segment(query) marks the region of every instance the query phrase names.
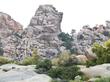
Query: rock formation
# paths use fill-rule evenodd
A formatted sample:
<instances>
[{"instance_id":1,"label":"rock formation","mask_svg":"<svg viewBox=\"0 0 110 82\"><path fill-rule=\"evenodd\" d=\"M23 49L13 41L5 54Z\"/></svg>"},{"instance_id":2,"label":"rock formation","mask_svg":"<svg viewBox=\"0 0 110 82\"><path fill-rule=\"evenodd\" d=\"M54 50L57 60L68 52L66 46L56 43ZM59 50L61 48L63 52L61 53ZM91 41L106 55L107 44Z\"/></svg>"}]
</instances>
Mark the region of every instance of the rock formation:
<instances>
[{"instance_id":1,"label":"rock formation","mask_svg":"<svg viewBox=\"0 0 110 82\"><path fill-rule=\"evenodd\" d=\"M28 26L24 31L22 35L22 40L20 44L17 48L18 48L18 53L24 55L28 55L28 56L32 54L32 50L33 48L37 48L39 53L42 57L51 58L58 54L60 50L60 45L61 43L58 37L58 34L61 33L61 29L60 26L62 19L62 13L57 11L52 5L40 5L34 16L31 20L29 25ZM21 52L24 50L26 52Z\"/></svg>"},{"instance_id":2,"label":"rock formation","mask_svg":"<svg viewBox=\"0 0 110 82\"><path fill-rule=\"evenodd\" d=\"M45 58L52 58L56 56L57 56L57 54L64 50L64 47L61 46L62 42L58 37L58 35L62 32L60 27L62 19L63 14L62 12L58 12L52 5L40 5L38 9L35 14L32 18L28 27L23 30L22 25L15 21L8 15L4 13L0 13L0 55L7 56L18 60L18 59L22 60L24 57L28 56L32 56L33 50L36 49L37 49L40 55ZM72 36L74 40L72 43L72 49L73 47L76 51L76 54L86 55L90 54L88 50L89 47L90 49L94 42L97 42L101 44L110 38L110 21L106 21L106 26L100 25L94 26L96 27L91 28L87 25L82 28L78 33L75 33L75 30L72 30ZM87 57L91 57L91 54L90 56ZM95 57L94 55L93 57Z\"/></svg>"},{"instance_id":3,"label":"rock formation","mask_svg":"<svg viewBox=\"0 0 110 82\"><path fill-rule=\"evenodd\" d=\"M88 55L90 51L89 52L90 49L88 48L92 48L90 47L94 44L92 43L98 42L96 43L102 44L102 43L110 38L110 22L108 21L106 21L106 26L102 25L96 25L96 26L92 28L88 26L89 25L83 26L83 28L76 34L75 32L73 35L74 40L73 45L73 49L74 47L77 51L77 54L81 54Z\"/></svg>"},{"instance_id":4,"label":"rock formation","mask_svg":"<svg viewBox=\"0 0 110 82\"><path fill-rule=\"evenodd\" d=\"M9 56L13 55L16 49L16 45L17 47L19 43L21 38L21 35L20 35L23 30L22 25L21 25L17 22L12 19L11 16L8 15L4 13L0 12L0 44L1 42L0 49L0 53L2 53L2 54L0 55ZM1 52L5 52L3 53Z\"/></svg>"}]
</instances>

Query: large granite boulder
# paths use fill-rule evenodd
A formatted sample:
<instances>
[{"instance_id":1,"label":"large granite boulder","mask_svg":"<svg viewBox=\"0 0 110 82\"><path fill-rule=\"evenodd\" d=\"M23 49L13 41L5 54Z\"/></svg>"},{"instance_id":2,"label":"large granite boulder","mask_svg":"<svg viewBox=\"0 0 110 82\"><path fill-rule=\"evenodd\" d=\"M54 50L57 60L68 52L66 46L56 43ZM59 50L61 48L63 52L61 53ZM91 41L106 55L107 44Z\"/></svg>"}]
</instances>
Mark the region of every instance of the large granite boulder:
<instances>
[{"instance_id":1,"label":"large granite boulder","mask_svg":"<svg viewBox=\"0 0 110 82\"><path fill-rule=\"evenodd\" d=\"M28 26L24 31L22 35L22 37L23 37L21 42L17 48L18 48L18 53L23 55L25 55L23 56L28 55L28 56L32 54L32 50L33 48L37 48L39 53L42 57L51 58L55 56L60 52L60 48L61 42L58 37L58 34L61 33L61 29L60 27L62 19L62 13L57 11L52 5L40 5L38 9L35 14L32 18L29 25ZM24 51L24 52L21 51L25 50Z\"/></svg>"},{"instance_id":2,"label":"large granite boulder","mask_svg":"<svg viewBox=\"0 0 110 82\"><path fill-rule=\"evenodd\" d=\"M102 76L100 77L110 77L110 64L101 64L103 65L98 65L87 68L82 68L81 71L82 72L86 75L85 76L90 78Z\"/></svg>"},{"instance_id":3,"label":"large granite boulder","mask_svg":"<svg viewBox=\"0 0 110 82\"><path fill-rule=\"evenodd\" d=\"M52 79L48 76L44 74L37 74L35 71L34 73L35 67L34 65L24 66L22 66L14 64L5 64L7 65L0 66L0 82L50 82Z\"/></svg>"}]
</instances>

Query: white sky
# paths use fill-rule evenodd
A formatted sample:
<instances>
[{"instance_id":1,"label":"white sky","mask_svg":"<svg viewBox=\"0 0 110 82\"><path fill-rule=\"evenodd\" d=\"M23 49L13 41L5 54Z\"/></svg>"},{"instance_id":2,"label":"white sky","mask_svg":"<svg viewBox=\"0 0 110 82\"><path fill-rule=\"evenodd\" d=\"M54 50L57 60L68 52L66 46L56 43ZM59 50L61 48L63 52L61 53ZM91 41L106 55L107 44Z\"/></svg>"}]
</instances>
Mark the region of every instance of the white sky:
<instances>
[{"instance_id":1,"label":"white sky","mask_svg":"<svg viewBox=\"0 0 110 82\"><path fill-rule=\"evenodd\" d=\"M29 24L30 20L34 15L36 10L40 4L51 4L55 7L56 7L57 10L64 13L62 23L62 30L65 32L69 32L70 34L71 30L71 29L75 29L77 30L81 29L82 26L85 25L89 24L91 26L95 26L97 24L105 24L105 20L110 20L110 0L0 0L0 12L3 12L8 14L12 16L12 18L21 23L24 27L25 28Z\"/></svg>"}]
</instances>

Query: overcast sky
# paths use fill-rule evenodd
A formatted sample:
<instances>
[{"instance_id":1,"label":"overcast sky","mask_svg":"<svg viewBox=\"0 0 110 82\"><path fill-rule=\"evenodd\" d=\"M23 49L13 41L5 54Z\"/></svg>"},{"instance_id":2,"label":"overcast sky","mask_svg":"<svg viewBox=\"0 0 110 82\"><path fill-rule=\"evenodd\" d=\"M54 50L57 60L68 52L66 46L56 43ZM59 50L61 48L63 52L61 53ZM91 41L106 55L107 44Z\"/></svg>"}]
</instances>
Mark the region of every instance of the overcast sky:
<instances>
[{"instance_id":1,"label":"overcast sky","mask_svg":"<svg viewBox=\"0 0 110 82\"><path fill-rule=\"evenodd\" d=\"M95 26L97 24L105 24L106 19L107 20L110 20L110 0L0 0L0 12L3 12L8 14L12 16L12 18L21 23L24 27L25 28L29 24L30 20L32 17L33 15L34 17L35 12L39 5L47 4L51 4L55 7L56 7L57 10L64 13L62 23L62 27L61 27L64 32L69 32L70 34L71 29L75 29L77 30L81 29L82 26L85 25L89 24L91 26Z\"/></svg>"}]
</instances>

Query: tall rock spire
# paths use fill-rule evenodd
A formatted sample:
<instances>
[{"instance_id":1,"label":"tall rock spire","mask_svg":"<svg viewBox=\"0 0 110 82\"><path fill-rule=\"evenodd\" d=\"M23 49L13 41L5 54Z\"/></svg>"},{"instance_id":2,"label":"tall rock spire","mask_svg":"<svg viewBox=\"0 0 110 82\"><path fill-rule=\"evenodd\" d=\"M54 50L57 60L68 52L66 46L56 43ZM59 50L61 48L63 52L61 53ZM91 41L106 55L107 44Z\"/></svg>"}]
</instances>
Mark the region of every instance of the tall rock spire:
<instances>
[{"instance_id":1,"label":"tall rock spire","mask_svg":"<svg viewBox=\"0 0 110 82\"><path fill-rule=\"evenodd\" d=\"M23 38L19 47L17 47L25 50L25 53L22 53L20 54L27 55L32 53L32 49L35 48L37 48L41 56L49 58L53 57L59 53L61 43L60 42L59 37L58 39L58 34L61 33L61 29L60 24L61 26L62 17L63 13L59 12L51 5L40 5L35 14L32 18L29 25L28 26L24 31L23 34Z\"/></svg>"}]
</instances>

